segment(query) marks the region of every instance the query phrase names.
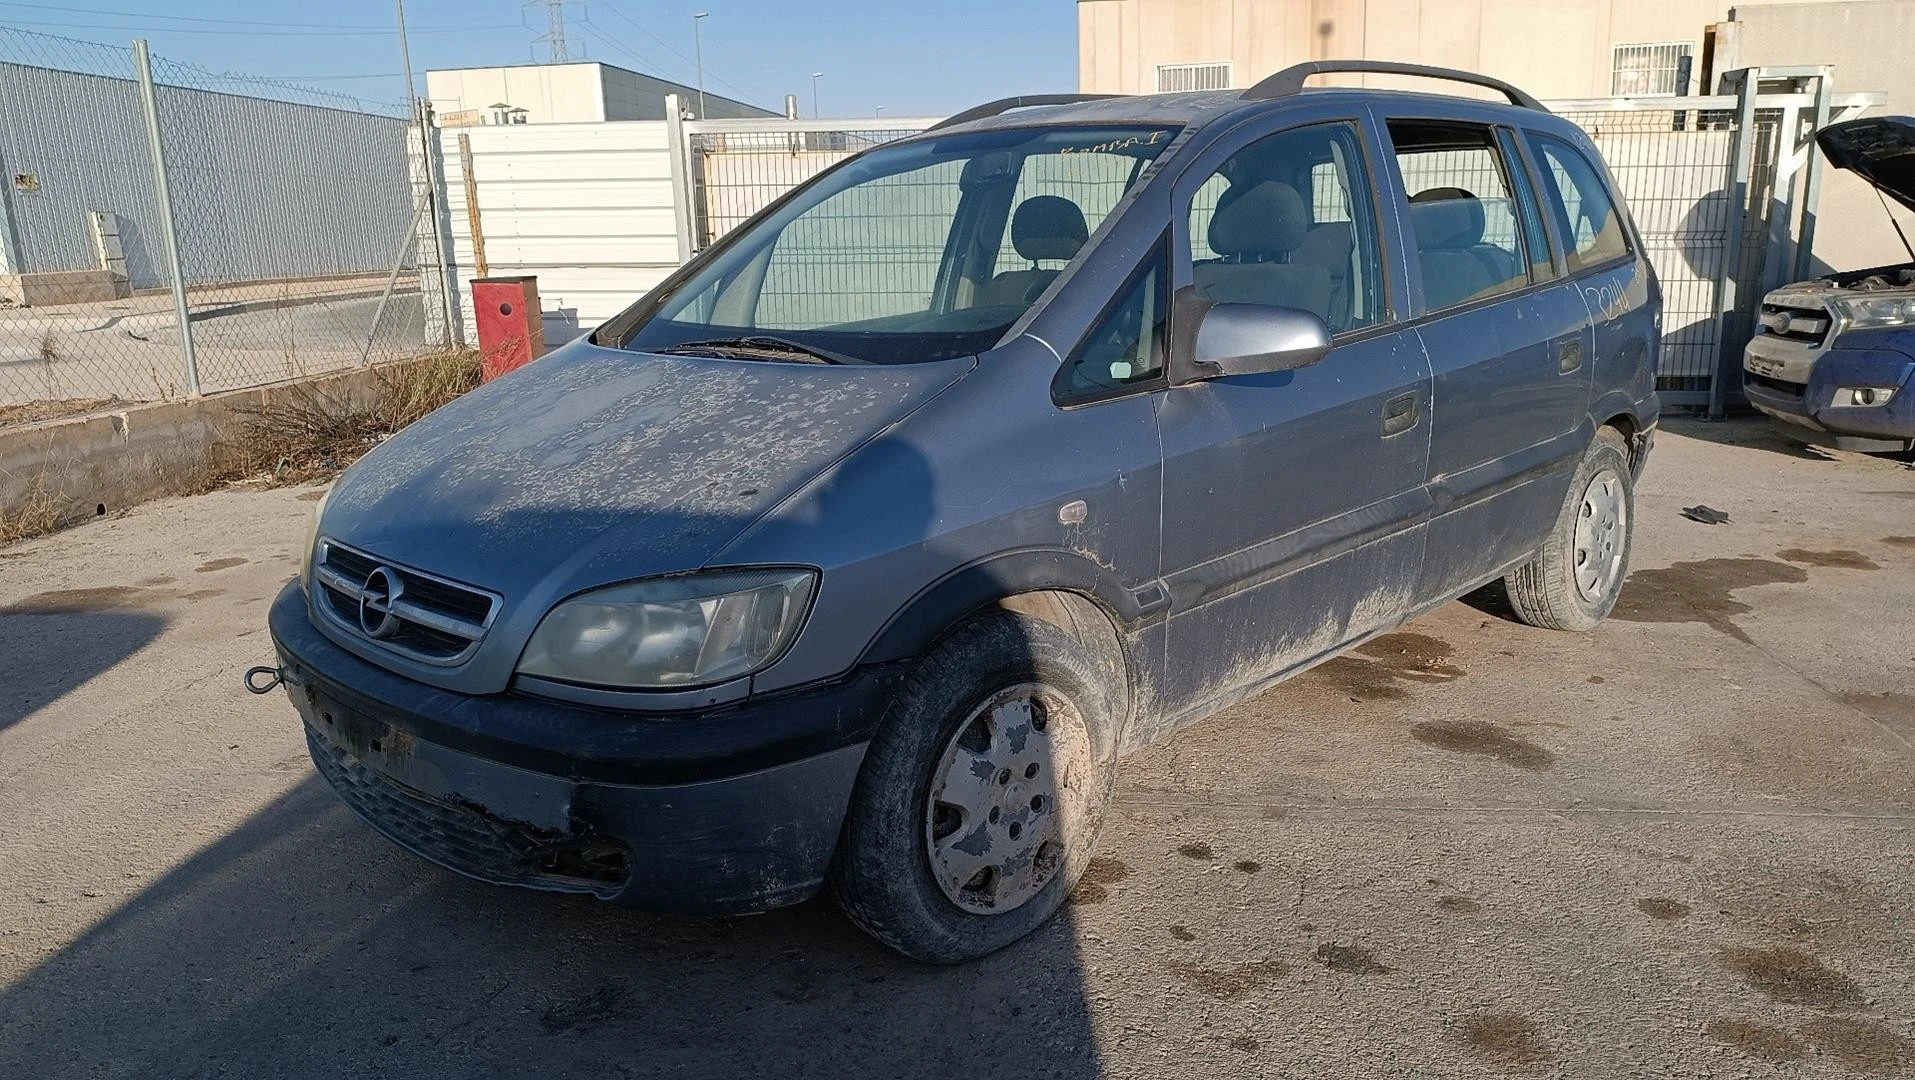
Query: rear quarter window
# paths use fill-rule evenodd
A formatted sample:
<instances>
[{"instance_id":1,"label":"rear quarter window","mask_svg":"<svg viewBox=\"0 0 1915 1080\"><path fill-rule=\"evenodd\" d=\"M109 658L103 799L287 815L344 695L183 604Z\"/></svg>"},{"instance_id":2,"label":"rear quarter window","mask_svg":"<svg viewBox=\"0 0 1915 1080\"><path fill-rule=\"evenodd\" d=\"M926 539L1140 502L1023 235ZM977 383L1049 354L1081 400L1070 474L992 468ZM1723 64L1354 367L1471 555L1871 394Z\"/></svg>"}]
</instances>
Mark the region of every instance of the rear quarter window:
<instances>
[{"instance_id":1,"label":"rear quarter window","mask_svg":"<svg viewBox=\"0 0 1915 1080\"><path fill-rule=\"evenodd\" d=\"M1545 200L1564 239L1566 262L1571 273L1629 254L1630 248L1617 203L1602 180L1600 170L1578 149L1556 137L1530 132L1526 136L1541 168Z\"/></svg>"}]
</instances>

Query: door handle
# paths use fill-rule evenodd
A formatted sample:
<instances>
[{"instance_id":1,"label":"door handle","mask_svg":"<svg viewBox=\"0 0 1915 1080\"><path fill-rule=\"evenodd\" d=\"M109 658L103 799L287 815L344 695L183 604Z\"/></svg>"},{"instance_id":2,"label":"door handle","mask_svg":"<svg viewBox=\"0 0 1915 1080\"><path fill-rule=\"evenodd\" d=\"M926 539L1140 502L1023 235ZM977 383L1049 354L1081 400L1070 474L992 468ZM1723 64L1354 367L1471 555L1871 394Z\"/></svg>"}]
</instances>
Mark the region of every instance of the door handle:
<instances>
[{"instance_id":1,"label":"door handle","mask_svg":"<svg viewBox=\"0 0 1915 1080\"><path fill-rule=\"evenodd\" d=\"M1391 437L1412 429L1418 424L1420 393L1414 391L1391 398L1384 404L1382 418L1382 432L1384 437Z\"/></svg>"},{"instance_id":2,"label":"door handle","mask_svg":"<svg viewBox=\"0 0 1915 1080\"><path fill-rule=\"evenodd\" d=\"M1558 344L1558 365L1560 374L1572 373L1582 367L1582 342L1579 336L1562 340Z\"/></svg>"}]
</instances>

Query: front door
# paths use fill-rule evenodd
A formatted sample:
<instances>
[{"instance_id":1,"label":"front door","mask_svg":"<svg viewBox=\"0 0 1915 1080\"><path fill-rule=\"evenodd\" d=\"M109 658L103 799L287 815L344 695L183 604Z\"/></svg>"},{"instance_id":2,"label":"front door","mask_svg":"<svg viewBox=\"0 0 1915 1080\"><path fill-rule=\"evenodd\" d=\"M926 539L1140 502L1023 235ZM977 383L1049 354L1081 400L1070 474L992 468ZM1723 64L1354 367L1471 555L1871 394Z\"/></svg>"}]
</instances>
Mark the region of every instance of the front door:
<instances>
[{"instance_id":1,"label":"front door","mask_svg":"<svg viewBox=\"0 0 1915 1080\"><path fill-rule=\"evenodd\" d=\"M1400 619L1410 607L1421 567L1429 422L1429 367L1417 337L1393 325L1383 254L1386 248L1369 165L1379 147L1361 120L1329 114L1300 126L1247 131L1199 156L1173 191L1175 282L1211 302L1265 304L1314 310L1332 329L1334 348L1321 362L1292 371L1185 382L1166 391L1159 413L1164 462L1163 570L1171 598L1162 702L1173 724Z\"/></svg>"}]
</instances>

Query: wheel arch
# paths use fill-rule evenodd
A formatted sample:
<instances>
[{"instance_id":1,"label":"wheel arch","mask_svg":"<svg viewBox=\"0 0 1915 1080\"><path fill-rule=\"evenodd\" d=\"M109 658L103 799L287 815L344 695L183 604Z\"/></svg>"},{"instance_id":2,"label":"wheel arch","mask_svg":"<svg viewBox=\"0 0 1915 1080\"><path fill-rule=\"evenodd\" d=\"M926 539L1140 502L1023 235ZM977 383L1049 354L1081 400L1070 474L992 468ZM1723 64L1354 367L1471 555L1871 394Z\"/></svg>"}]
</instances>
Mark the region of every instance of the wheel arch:
<instances>
[{"instance_id":1,"label":"wheel arch","mask_svg":"<svg viewBox=\"0 0 1915 1080\"><path fill-rule=\"evenodd\" d=\"M892 616L860 657L860 664L899 661L923 655L959 628L992 611L1011 611L1052 625L1068 633L1094 655L1121 691L1120 712L1127 723L1137 681L1124 631L1145 617L1132 596L1107 569L1076 553L1053 550L1030 550L1003 554L954 570L916 594Z\"/></svg>"}]
</instances>

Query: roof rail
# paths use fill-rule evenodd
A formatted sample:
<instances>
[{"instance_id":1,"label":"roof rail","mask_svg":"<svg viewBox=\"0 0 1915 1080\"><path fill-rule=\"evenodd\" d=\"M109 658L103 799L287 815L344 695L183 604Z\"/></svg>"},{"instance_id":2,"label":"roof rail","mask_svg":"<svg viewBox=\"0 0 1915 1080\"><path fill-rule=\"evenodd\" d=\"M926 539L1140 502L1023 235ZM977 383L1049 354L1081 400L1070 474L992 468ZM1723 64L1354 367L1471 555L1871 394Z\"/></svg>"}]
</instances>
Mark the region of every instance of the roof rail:
<instances>
[{"instance_id":1,"label":"roof rail","mask_svg":"<svg viewBox=\"0 0 1915 1080\"><path fill-rule=\"evenodd\" d=\"M1462 82L1497 90L1506 96L1512 105L1547 112L1547 108L1530 94L1504 81L1491 77L1454 69L1388 61L1354 60L1319 60L1300 63L1270 75L1241 94L1242 100L1255 101L1295 95L1302 90L1304 81L1311 76L1332 73L1367 73L1408 75Z\"/></svg>"},{"instance_id":2,"label":"roof rail","mask_svg":"<svg viewBox=\"0 0 1915 1080\"><path fill-rule=\"evenodd\" d=\"M998 115L1014 109L1037 106L1079 103L1122 96L1114 94L1038 94L1003 98L977 106L954 115L926 129L932 131Z\"/></svg>"}]
</instances>

